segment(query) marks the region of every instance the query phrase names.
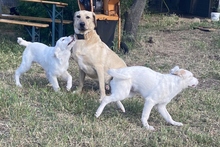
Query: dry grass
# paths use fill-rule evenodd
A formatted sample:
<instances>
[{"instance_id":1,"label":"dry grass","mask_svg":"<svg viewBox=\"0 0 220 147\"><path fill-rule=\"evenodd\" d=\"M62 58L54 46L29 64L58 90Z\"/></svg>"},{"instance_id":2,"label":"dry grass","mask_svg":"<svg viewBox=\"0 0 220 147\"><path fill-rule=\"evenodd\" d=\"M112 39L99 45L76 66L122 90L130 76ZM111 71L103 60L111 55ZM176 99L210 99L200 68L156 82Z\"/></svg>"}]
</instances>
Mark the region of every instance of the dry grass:
<instances>
[{"instance_id":1,"label":"dry grass","mask_svg":"<svg viewBox=\"0 0 220 147\"><path fill-rule=\"evenodd\" d=\"M13 76L15 70L20 63L23 47L18 46L14 40L5 39L1 35L0 50L0 83L2 86L0 88L0 146L75 146L133 146L137 147L146 146L177 146L181 147L202 146L220 146L220 98L220 54L219 23L205 22L195 23L193 20L180 18L175 15L171 16L151 16L147 15L140 24L140 30L136 43L128 43L131 48L129 54L125 55L117 52L125 61L129 66L138 65L146 66L163 73L168 73L170 69L176 65L189 70L193 72L200 82L197 88L193 89L186 89L175 98L168 106L168 110L175 120L183 122L183 127L170 126L163 120L157 112L153 110L150 116L149 123L155 127L156 131L148 131L142 127L140 119L143 106L143 100L138 96L132 99L128 99L123 101L127 113L122 113L114 104L108 105L99 119L94 118L94 114L99 105L98 98L98 88L96 83L88 78L82 95L74 95L70 92L65 91L65 82L60 82L62 88L60 93L55 93L48 84L43 71L39 66L34 65L32 69L22 77L23 89L15 87ZM71 65L69 70L72 74L73 78L74 90L78 84L78 72L75 63L71 61ZM192 28L199 25L206 26L211 26L217 29L212 32L206 32ZM148 43L149 37L153 37L154 43Z\"/></svg>"}]
</instances>

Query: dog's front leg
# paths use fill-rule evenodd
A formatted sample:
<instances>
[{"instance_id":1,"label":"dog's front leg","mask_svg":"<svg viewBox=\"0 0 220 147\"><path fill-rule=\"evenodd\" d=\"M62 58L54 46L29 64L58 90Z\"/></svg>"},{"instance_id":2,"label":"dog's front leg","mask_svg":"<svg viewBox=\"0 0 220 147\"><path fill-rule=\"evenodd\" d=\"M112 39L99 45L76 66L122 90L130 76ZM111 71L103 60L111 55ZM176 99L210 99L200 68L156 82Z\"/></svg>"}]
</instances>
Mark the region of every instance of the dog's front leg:
<instances>
[{"instance_id":1,"label":"dog's front leg","mask_svg":"<svg viewBox=\"0 0 220 147\"><path fill-rule=\"evenodd\" d=\"M60 88L58 82L57 77L52 75L48 74L48 79L49 81L53 87L54 91L57 91L55 92L59 91Z\"/></svg>"},{"instance_id":2,"label":"dog's front leg","mask_svg":"<svg viewBox=\"0 0 220 147\"><path fill-rule=\"evenodd\" d=\"M77 88L77 92L80 93L82 92L83 87L85 79L86 74L85 73L83 70L79 69L79 86Z\"/></svg>"},{"instance_id":3,"label":"dog's front leg","mask_svg":"<svg viewBox=\"0 0 220 147\"><path fill-rule=\"evenodd\" d=\"M154 103L150 98L146 98L142 114L142 118L141 119L143 126L149 130L155 130L153 126L151 126L148 124L148 120L150 115L150 113L152 109L155 104Z\"/></svg>"},{"instance_id":4,"label":"dog's front leg","mask_svg":"<svg viewBox=\"0 0 220 147\"><path fill-rule=\"evenodd\" d=\"M67 86L66 87L68 92L71 88L72 86L72 76L66 71L62 74L62 78L67 81Z\"/></svg>"},{"instance_id":5,"label":"dog's front leg","mask_svg":"<svg viewBox=\"0 0 220 147\"><path fill-rule=\"evenodd\" d=\"M101 102L106 95L105 90L105 82L104 71L104 67L100 66L98 67L96 67L96 71L98 75L99 85L100 93L100 97L99 101Z\"/></svg>"},{"instance_id":6,"label":"dog's front leg","mask_svg":"<svg viewBox=\"0 0 220 147\"><path fill-rule=\"evenodd\" d=\"M167 122L173 125L179 126L183 126L184 125L180 122L178 122L174 121L169 113L166 108L166 105L162 104L163 105L159 105L156 107L158 111L163 117Z\"/></svg>"}]
</instances>

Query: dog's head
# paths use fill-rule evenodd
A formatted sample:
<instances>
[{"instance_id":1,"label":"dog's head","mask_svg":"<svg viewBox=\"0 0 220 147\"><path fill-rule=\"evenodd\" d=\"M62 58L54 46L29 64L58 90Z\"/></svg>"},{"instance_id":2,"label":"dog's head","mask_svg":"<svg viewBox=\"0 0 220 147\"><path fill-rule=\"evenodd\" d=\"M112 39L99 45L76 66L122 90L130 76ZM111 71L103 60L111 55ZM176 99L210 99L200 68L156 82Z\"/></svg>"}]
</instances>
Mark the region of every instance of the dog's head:
<instances>
[{"instance_id":1,"label":"dog's head","mask_svg":"<svg viewBox=\"0 0 220 147\"><path fill-rule=\"evenodd\" d=\"M74 35L71 35L67 37L61 37L56 43L55 48L56 48L62 51L66 50L70 50L73 46L75 42L75 38Z\"/></svg>"},{"instance_id":2,"label":"dog's head","mask_svg":"<svg viewBox=\"0 0 220 147\"><path fill-rule=\"evenodd\" d=\"M176 66L172 69L171 69L170 73L174 75L176 75L180 77L184 80L187 85L186 86L192 87L196 87L198 83L198 79L192 76L194 75L189 71L184 69L181 69L177 66Z\"/></svg>"},{"instance_id":3,"label":"dog's head","mask_svg":"<svg viewBox=\"0 0 220 147\"><path fill-rule=\"evenodd\" d=\"M69 54L70 54L70 50L71 50L76 41L74 40L76 40L74 35L71 35L67 37L61 37L56 43L54 53L54 57L59 58L57 59L61 59L60 57L64 56L62 55L69 52ZM68 51L68 52L64 52L67 51ZM67 58L66 56L65 58Z\"/></svg>"},{"instance_id":4,"label":"dog's head","mask_svg":"<svg viewBox=\"0 0 220 147\"><path fill-rule=\"evenodd\" d=\"M74 17L74 30L76 34L85 34L86 31L90 30L94 30L96 28L97 24L96 17L95 18L95 13L89 11L83 10L75 12Z\"/></svg>"}]
</instances>

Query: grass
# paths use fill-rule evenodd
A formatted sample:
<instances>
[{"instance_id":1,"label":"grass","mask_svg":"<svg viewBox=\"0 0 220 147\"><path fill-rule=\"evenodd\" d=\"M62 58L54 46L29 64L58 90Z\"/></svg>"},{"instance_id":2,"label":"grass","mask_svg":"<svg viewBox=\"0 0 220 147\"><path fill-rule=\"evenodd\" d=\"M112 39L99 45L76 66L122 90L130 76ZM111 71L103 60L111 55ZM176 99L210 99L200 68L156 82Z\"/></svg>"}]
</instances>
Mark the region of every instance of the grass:
<instances>
[{"instance_id":1,"label":"grass","mask_svg":"<svg viewBox=\"0 0 220 147\"><path fill-rule=\"evenodd\" d=\"M14 72L21 62L21 57L24 47L18 46L15 39L9 39L10 36L1 34L0 45L0 123L0 146L14 147L15 146L47 146L66 147L89 146L87 147L110 146L124 147L131 146L139 147L148 146L154 147L161 146L171 146L186 147L197 146L201 147L214 146L220 146L220 90L220 45L219 32L220 23L203 21L199 23L173 15L172 16L158 15L160 16L147 15L140 23L140 31L138 34L137 44L131 44L130 52L126 55L117 52L122 59L130 66L135 65L141 65L146 66L163 73L167 73L175 64L192 71L199 80L199 85L194 89L187 89L182 92L173 100L168 104L167 108L174 120L182 122L185 126L181 127L172 126L166 123L160 115L153 109L149 119L149 124L155 127L157 131L148 131L142 125L140 119L143 107L144 100L138 96L132 99L127 99L123 101L127 113L122 113L114 103L107 105L99 119L94 118L94 114L99 105L98 99L99 99L98 87L95 81L88 78L86 80L84 91L81 95L75 95L71 92L65 91L65 82L60 81L61 91L56 94L48 84L44 72L38 65L34 64L31 70L26 73L22 76L21 81L23 88L16 88L14 80ZM73 78L73 90L78 86L78 71L75 63L71 61L69 70ZM212 32L205 32L192 28L200 25L214 27L216 30ZM147 42L149 37L153 37L153 44ZM4 29L0 26L1 31Z\"/></svg>"}]
</instances>

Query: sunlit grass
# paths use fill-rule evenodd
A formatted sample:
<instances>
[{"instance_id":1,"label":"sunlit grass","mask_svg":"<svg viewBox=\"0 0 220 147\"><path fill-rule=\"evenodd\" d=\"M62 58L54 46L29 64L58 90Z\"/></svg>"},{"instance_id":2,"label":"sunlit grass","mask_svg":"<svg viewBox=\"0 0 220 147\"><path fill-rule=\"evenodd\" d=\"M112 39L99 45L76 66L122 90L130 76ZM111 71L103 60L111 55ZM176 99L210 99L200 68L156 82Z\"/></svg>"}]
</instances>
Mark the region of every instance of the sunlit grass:
<instances>
[{"instance_id":1,"label":"sunlit grass","mask_svg":"<svg viewBox=\"0 0 220 147\"><path fill-rule=\"evenodd\" d=\"M182 68L186 68L193 72L195 76L199 79L199 84L197 88L193 89L186 89L167 105L167 108L174 120L182 122L185 126L181 127L172 126L166 123L164 119L153 109L149 119L149 124L155 127L157 131L148 131L142 126L141 117L144 101L139 95L131 99L127 99L121 102L125 105L126 112L122 113L114 103L107 105L104 110L102 115L98 119L94 117L95 112L99 105L99 94L97 84L90 79L86 79L85 89L81 95L74 95L72 92L78 85L78 69L75 63L71 61L69 70L73 77L73 86L71 93L65 90L65 82L59 80L61 90L56 94L49 85L43 70L38 65L34 64L28 72L21 76L22 89L15 86L14 77L14 73L21 61L21 57L24 47L18 46L15 40L6 39L2 35L0 41L0 129L0 146L45 146L70 147L89 146L94 147L101 146L106 147L119 146L144 147L142 146L159 147L176 146L180 147L193 146L220 146L220 98L220 56L218 30L211 32L204 32L197 30L193 30L192 26L199 25L192 22L179 22L180 18L175 15L168 16L162 15L158 18L150 15L145 17L141 23L140 33L138 33L140 40L134 45L129 54L124 55L119 52L119 56L124 59L128 65L142 65L163 73L168 73L173 66L178 65ZM147 43L149 36L153 37L154 44ZM218 28L219 23L212 23L213 27ZM166 29L170 32L162 31ZM210 23L201 23L206 25ZM173 27L176 31L172 31Z\"/></svg>"}]
</instances>

